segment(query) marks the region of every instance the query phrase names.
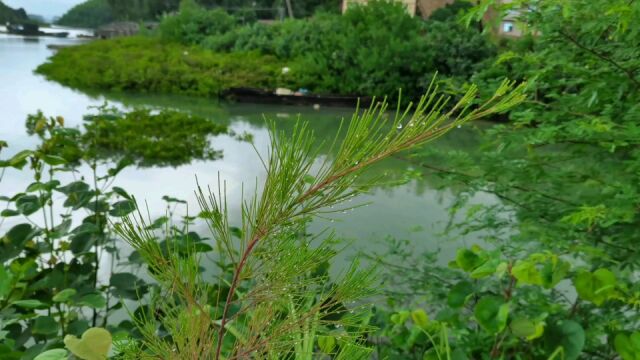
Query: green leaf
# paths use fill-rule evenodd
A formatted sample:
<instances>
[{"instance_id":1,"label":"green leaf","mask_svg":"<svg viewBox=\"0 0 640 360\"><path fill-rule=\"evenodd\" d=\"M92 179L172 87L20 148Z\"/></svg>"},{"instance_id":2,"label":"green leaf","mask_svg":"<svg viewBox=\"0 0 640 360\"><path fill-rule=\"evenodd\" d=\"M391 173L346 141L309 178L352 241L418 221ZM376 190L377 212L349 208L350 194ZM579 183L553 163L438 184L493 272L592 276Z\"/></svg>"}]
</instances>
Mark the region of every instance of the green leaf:
<instances>
[{"instance_id":1,"label":"green leaf","mask_svg":"<svg viewBox=\"0 0 640 360\"><path fill-rule=\"evenodd\" d=\"M0 212L0 216L5 217L11 217L15 216L20 215L20 212L10 209L5 209Z\"/></svg>"},{"instance_id":2,"label":"green leaf","mask_svg":"<svg viewBox=\"0 0 640 360\"><path fill-rule=\"evenodd\" d=\"M428 316L424 310L422 309L416 309L411 312L411 316L413 323L422 329L426 329L429 322L429 320Z\"/></svg>"},{"instance_id":3,"label":"green leaf","mask_svg":"<svg viewBox=\"0 0 640 360\"><path fill-rule=\"evenodd\" d=\"M500 258L495 258L486 261L476 268L470 273L470 277L474 279L480 279L495 274L497 269L501 262Z\"/></svg>"},{"instance_id":4,"label":"green leaf","mask_svg":"<svg viewBox=\"0 0 640 360\"><path fill-rule=\"evenodd\" d=\"M123 217L129 214L134 211L135 211L136 207L135 203L131 200L124 200L115 203L112 205L112 209L109 211L109 215L116 217Z\"/></svg>"},{"instance_id":5,"label":"green leaf","mask_svg":"<svg viewBox=\"0 0 640 360\"><path fill-rule=\"evenodd\" d=\"M554 257L545 262L541 271L542 277L543 286L548 289L555 287L558 283L566 278L571 266L569 262L561 260L554 256Z\"/></svg>"},{"instance_id":6,"label":"green leaf","mask_svg":"<svg viewBox=\"0 0 640 360\"><path fill-rule=\"evenodd\" d=\"M132 197L122 188L115 186L112 189L115 193L128 200L132 200Z\"/></svg>"},{"instance_id":7,"label":"green leaf","mask_svg":"<svg viewBox=\"0 0 640 360\"><path fill-rule=\"evenodd\" d=\"M53 350L48 350L35 357L33 360L64 360L68 359L68 351L64 349L51 349Z\"/></svg>"},{"instance_id":8,"label":"green leaf","mask_svg":"<svg viewBox=\"0 0 640 360\"><path fill-rule=\"evenodd\" d=\"M7 270L4 265L0 265L0 300L5 299L10 293L12 289L13 274L8 271Z\"/></svg>"},{"instance_id":9,"label":"green leaf","mask_svg":"<svg viewBox=\"0 0 640 360\"><path fill-rule=\"evenodd\" d=\"M78 292L75 289L71 288L67 288L57 293L52 299L55 302L66 302Z\"/></svg>"},{"instance_id":10,"label":"green leaf","mask_svg":"<svg viewBox=\"0 0 640 360\"><path fill-rule=\"evenodd\" d=\"M401 325L405 323L408 319L410 317L410 313L407 311L401 311L392 315L391 314L390 319L393 323L397 325Z\"/></svg>"},{"instance_id":11,"label":"green leaf","mask_svg":"<svg viewBox=\"0 0 640 360\"><path fill-rule=\"evenodd\" d=\"M28 299L26 300L18 300L11 303L12 305L23 308L30 309L44 309L49 307L49 305L38 300L32 299Z\"/></svg>"},{"instance_id":12,"label":"green leaf","mask_svg":"<svg viewBox=\"0 0 640 360\"><path fill-rule=\"evenodd\" d=\"M106 307L106 301L105 297L101 294L97 293L93 293L82 296L78 302L76 303L80 306L86 306L91 308L98 309Z\"/></svg>"},{"instance_id":13,"label":"green leaf","mask_svg":"<svg viewBox=\"0 0 640 360\"><path fill-rule=\"evenodd\" d=\"M521 260L516 262L511 271L511 273L516 279L518 281L518 285L542 285L543 281L542 276L535 262L528 260Z\"/></svg>"},{"instance_id":14,"label":"green leaf","mask_svg":"<svg viewBox=\"0 0 640 360\"><path fill-rule=\"evenodd\" d=\"M19 212L24 215L28 216L34 213L40 209L43 205L43 204L39 197L35 195L24 195L16 199L16 206Z\"/></svg>"},{"instance_id":15,"label":"green leaf","mask_svg":"<svg viewBox=\"0 0 640 360\"><path fill-rule=\"evenodd\" d=\"M68 195L72 193L77 193L86 192L90 189L89 185L82 181L76 181L59 188L57 190L62 193L66 195Z\"/></svg>"},{"instance_id":16,"label":"green leaf","mask_svg":"<svg viewBox=\"0 0 640 360\"><path fill-rule=\"evenodd\" d=\"M130 273L116 273L111 276L110 281L110 285L116 288L121 289L125 289L127 290L134 289L138 286L136 285L140 280L134 274Z\"/></svg>"},{"instance_id":17,"label":"green leaf","mask_svg":"<svg viewBox=\"0 0 640 360\"><path fill-rule=\"evenodd\" d=\"M67 163L67 161L63 158L59 156L51 155L44 155L43 160L45 163L51 166L63 165Z\"/></svg>"},{"instance_id":18,"label":"green leaf","mask_svg":"<svg viewBox=\"0 0 640 360\"><path fill-rule=\"evenodd\" d=\"M592 273L584 271L578 273L573 281L579 296L584 299L592 302L596 305L599 306L611 298L616 294L616 289L617 281L615 275L608 269L601 268Z\"/></svg>"},{"instance_id":19,"label":"green leaf","mask_svg":"<svg viewBox=\"0 0 640 360\"><path fill-rule=\"evenodd\" d=\"M456 257L456 262L459 267L466 272L469 272L481 265L484 261L474 252L468 249L458 249Z\"/></svg>"},{"instance_id":20,"label":"green leaf","mask_svg":"<svg viewBox=\"0 0 640 360\"><path fill-rule=\"evenodd\" d=\"M476 305L474 310L474 314L477 321L485 330L492 334L498 333L504 330L506 326L509 312L509 304L505 302L503 298L495 296L487 296L480 299Z\"/></svg>"},{"instance_id":21,"label":"green leaf","mask_svg":"<svg viewBox=\"0 0 640 360\"><path fill-rule=\"evenodd\" d=\"M33 154L33 151L29 150L26 150L19 152L16 154L10 159L8 161L9 166L11 166L17 168L22 168L26 163L26 159Z\"/></svg>"},{"instance_id":22,"label":"green leaf","mask_svg":"<svg viewBox=\"0 0 640 360\"><path fill-rule=\"evenodd\" d=\"M585 344L585 334L584 330L580 324L571 320L564 320L548 327L545 333L545 340L548 351L552 352L561 347L564 352L564 360L574 360L578 358Z\"/></svg>"},{"instance_id":23,"label":"green leaf","mask_svg":"<svg viewBox=\"0 0 640 360\"><path fill-rule=\"evenodd\" d=\"M10 229L5 236L10 243L17 247L23 247L24 243L28 241L33 233L33 229L31 225L26 223L24 224L19 224Z\"/></svg>"},{"instance_id":24,"label":"green leaf","mask_svg":"<svg viewBox=\"0 0 640 360\"><path fill-rule=\"evenodd\" d=\"M530 341L542 336L544 332L544 322L537 322L530 320L526 318L517 318L512 321L509 326L514 335L523 338L525 338Z\"/></svg>"},{"instance_id":25,"label":"green leaf","mask_svg":"<svg viewBox=\"0 0 640 360\"><path fill-rule=\"evenodd\" d=\"M42 335L54 335L58 333L59 328L59 324L53 317L49 316L41 316L36 318L33 326L31 330L33 334Z\"/></svg>"},{"instance_id":26,"label":"green leaf","mask_svg":"<svg viewBox=\"0 0 640 360\"><path fill-rule=\"evenodd\" d=\"M85 331L80 339L72 335L65 336L64 341L67 348L77 357L84 360L106 360L112 344L112 339L111 335L107 330L100 328L91 328Z\"/></svg>"},{"instance_id":27,"label":"green leaf","mask_svg":"<svg viewBox=\"0 0 640 360\"><path fill-rule=\"evenodd\" d=\"M635 332L630 334L623 333L617 334L614 340L614 347L617 353L621 356L623 360L640 360L640 332Z\"/></svg>"},{"instance_id":28,"label":"green leaf","mask_svg":"<svg viewBox=\"0 0 640 360\"><path fill-rule=\"evenodd\" d=\"M74 210L79 209L89 204L94 202L96 193L93 191L75 191L67 194L67 198L63 204L64 207L70 207Z\"/></svg>"}]
</instances>

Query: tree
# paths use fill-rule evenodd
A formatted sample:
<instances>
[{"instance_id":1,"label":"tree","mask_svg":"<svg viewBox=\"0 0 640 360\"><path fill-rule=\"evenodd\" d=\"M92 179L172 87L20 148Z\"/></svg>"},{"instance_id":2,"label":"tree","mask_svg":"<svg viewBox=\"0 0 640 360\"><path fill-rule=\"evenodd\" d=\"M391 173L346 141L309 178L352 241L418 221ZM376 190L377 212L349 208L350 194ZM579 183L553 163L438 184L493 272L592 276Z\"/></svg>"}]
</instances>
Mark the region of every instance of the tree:
<instances>
[{"instance_id":1,"label":"tree","mask_svg":"<svg viewBox=\"0 0 640 360\"><path fill-rule=\"evenodd\" d=\"M57 21L58 24L66 26L91 28L95 28L108 23L112 22L114 18L112 10L107 0L90 0L73 7Z\"/></svg>"}]
</instances>

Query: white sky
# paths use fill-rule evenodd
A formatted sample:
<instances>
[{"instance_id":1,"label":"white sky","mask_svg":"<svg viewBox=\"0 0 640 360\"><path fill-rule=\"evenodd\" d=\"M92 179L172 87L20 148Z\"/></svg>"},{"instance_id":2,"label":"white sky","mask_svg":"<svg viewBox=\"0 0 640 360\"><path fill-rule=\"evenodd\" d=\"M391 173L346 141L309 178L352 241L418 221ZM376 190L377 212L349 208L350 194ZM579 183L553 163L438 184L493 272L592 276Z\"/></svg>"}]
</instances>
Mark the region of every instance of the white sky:
<instances>
[{"instance_id":1,"label":"white sky","mask_svg":"<svg viewBox=\"0 0 640 360\"><path fill-rule=\"evenodd\" d=\"M60 16L73 6L83 2L83 0L1 0L7 5L13 8L23 8L30 14L40 15L49 19L55 16Z\"/></svg>"}]
</instances>

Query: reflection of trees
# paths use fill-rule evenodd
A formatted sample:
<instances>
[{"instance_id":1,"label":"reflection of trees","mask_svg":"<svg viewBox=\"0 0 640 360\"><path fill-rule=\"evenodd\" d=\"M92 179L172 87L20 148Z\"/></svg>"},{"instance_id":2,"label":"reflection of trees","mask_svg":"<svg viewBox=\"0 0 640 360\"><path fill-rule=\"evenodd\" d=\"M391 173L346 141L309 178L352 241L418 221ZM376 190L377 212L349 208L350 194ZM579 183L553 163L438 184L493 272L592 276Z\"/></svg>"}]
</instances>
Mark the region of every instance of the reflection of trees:
<instances>
[{"instance_id":1,"label":"reflection of trees","mask_svg":"<svg viewBox=\"0 0 640 360\"><path fill-rule=\"evenodd\" d=\"M298 118L308 121L319 142L319 154L330 154L330 140L335 136L342 120L348 121L352 117L353 109L324 107L318 111L306 106L296 106L230 103L210 99L171 95L147 95L120 93L112 93L102 94L94 92L89 94L95 97L103 96L109 101L116 101L129 108L143 107L157 109L169 109L188 112L194 115L209 118L219 123L229 125L239 119L258 129L265 129L268 121L274 121L279 129L286 132L292 131ZM460 181L453 181L431 169L421 166L421 164L427 164L439 168L446 168L449 154L453 151L463 153L476 151L480 145L482 129L492 125L488 123L475 123L454 131L428 145L413 152L400 155L377 164L362 176L360 181L364 184L384 174L384 183L376 188L390 191L400 185L410 187L415 196L420 197L432 190L447 190L456 195L468 188Z\"/></svg>"}]
</instances>

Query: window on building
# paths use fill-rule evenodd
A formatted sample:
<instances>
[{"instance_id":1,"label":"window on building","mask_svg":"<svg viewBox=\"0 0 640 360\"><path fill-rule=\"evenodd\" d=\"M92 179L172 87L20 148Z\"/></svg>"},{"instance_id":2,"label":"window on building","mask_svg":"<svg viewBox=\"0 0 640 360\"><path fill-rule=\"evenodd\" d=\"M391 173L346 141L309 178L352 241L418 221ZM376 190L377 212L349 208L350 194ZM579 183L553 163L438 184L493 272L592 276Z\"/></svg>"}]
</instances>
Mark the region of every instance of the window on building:
<instances>
[{"instance_id":1,"label":"window on building","mask_svg":"<svg viewBox=\"0 0 640 360\"><path fill-rule=\"evenodd\" d=\"M504 33L510 33L514 31L514 24L511 22L504 22L502 28L504 29L502 29Z\"/></svg>"}]
</instances>

